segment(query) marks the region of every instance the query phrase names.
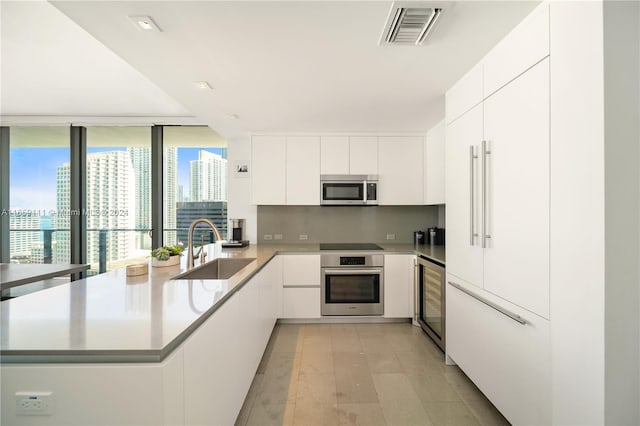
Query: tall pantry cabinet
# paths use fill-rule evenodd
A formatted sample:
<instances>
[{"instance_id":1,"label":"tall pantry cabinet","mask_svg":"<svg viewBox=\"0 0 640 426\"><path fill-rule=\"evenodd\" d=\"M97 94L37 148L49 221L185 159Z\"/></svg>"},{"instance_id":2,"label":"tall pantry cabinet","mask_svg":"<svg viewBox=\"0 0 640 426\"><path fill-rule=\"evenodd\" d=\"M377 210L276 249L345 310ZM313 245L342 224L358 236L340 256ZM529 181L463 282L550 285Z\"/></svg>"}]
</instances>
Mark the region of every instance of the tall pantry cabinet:
<instances>
[{"instance_id":1,"label":"tall pantry cabinet","mask_svg":"<svg viewBox=\"0 0 640 426\"><path fill-rule=\"evenodd\" d=\"M549 6L544 4L530 15L477 66L447 93L446 179L447 221L447 355L456 362L511 422L517 424L550 424L549 269L549 186L550 146L549 127L550 99L548 37L526 37L549 31ZM525 51L512 43L513 38L539 44Z\"/></svg>"}]
</instances>

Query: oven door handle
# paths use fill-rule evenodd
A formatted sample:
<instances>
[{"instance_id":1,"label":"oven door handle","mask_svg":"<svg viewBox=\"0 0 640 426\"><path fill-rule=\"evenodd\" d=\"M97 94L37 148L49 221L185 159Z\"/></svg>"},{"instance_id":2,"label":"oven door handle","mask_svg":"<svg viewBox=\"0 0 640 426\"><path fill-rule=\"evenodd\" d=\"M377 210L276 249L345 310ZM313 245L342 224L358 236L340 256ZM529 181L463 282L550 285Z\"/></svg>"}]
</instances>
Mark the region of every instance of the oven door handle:
<instances>
[{"instance_id":1,"label":"oven door handle","mask_svg":"<svg viewBox=\"0 0 640 426\"><path fill-rule=\"evenodd\" d=\"M331 269L323 268L323 272L326 276L327 274L334 275L362 275L383 274L383 268L357 269L351 269L347 268L337 269Z\"/></svg>"}]
</instances>

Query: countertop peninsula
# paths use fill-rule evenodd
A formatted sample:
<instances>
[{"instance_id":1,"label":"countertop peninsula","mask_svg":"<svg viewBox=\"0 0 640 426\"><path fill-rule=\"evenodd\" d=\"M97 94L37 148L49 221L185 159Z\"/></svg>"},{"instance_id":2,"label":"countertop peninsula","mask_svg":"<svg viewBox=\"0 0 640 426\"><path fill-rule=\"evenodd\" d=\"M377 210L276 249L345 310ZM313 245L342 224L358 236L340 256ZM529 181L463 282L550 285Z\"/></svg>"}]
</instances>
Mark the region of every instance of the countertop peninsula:
<instances>
[{"instance_id":1,"label":"countertop peninsula","mask_svg":"<svg viewBox=\"0 0 640 426\"><path fill-rule=\"evenodd\" d=\"M186 256L182 257L180 265L159 268L149 267L149 275L127 277L124 268L33 293L28 295L0 302L0 362L5 363L73 363L160 362L179 345L276 254L291 254L320 253L318 244L291 244L255 245L237 249L221 248L218 243L205 246L208 261L218 258L250 258L255 259L231 278L226 280L194 279L171 279L186 270ZM418 254L444 264L444 246L415 246L411 244L381 244L385 254L396 253Z\"/></svg>"}]
</instances>

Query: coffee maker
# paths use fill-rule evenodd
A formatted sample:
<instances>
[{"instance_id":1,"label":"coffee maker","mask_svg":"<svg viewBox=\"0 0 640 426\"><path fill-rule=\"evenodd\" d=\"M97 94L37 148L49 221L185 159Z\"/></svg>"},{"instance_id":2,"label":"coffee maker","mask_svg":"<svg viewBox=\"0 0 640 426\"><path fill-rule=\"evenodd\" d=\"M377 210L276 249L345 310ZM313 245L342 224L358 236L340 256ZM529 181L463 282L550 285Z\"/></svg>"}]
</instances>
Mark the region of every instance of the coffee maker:
<instances>
[{"instance_id":1,"label":"coffee maker","mask_svg":"<svg viewBox=\"0 0 640 426\"><path fill-rule=\"evenodd\" d=\"M230 232L228 233L230 237L228 241L222 243L222 247L245 247L249 245L249 241L245 239L246 219L229 219L229 228Z\"/></svg>"}]
</instances>

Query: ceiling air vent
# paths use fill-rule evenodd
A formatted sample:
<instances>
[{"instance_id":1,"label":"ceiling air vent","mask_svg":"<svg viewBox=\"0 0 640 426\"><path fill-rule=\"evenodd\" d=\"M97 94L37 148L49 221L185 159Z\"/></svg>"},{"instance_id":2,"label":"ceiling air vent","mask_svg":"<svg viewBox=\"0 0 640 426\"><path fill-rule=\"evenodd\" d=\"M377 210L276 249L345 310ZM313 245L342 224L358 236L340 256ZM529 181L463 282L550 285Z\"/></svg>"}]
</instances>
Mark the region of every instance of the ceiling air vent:
<instances>
[{"instance_id":1,"label":"ceiling air vent","mask_svg":"<svg viewBox=\"0 0 640 426\"><path fill-rule=\"evenodd\" d=\"M387 44L406 44L421 45L430 33L439 17L442 12L442 8L432 7L419 7L411 5L398 5L394 3L383 35L383 42Z\"/></svg>"}]
</instances>

